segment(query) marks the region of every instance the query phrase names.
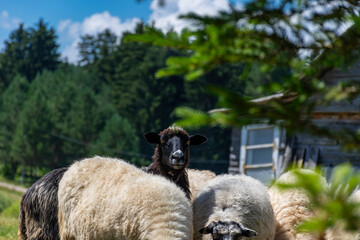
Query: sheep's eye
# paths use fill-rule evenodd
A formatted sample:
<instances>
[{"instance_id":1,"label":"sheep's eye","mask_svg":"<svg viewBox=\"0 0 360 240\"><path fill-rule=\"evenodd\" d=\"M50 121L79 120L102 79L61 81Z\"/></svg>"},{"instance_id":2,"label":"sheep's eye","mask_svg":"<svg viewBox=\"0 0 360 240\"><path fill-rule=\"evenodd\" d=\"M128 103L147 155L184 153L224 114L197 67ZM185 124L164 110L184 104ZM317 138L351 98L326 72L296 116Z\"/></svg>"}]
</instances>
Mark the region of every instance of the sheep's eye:
<instances>
[{"instance_id":1,"label":"sheep's eye","mask_svg":"<svg viewBox=\"0 0 360 240\"><path fill-rule=\"evenodd\" d=\"M185 143L188 145L190 145L190 140L189 140Z\"/></svg>"},{"instance_id":2,"label":"sheep's eye","mask_svg":"<svg viewBox=\"0 0 360 240\"><path fill-rule=\"evenodd\" d=\"M160 141L161 145L162 144L165 142L162 138Z\"/></svg>"}]
</instances>

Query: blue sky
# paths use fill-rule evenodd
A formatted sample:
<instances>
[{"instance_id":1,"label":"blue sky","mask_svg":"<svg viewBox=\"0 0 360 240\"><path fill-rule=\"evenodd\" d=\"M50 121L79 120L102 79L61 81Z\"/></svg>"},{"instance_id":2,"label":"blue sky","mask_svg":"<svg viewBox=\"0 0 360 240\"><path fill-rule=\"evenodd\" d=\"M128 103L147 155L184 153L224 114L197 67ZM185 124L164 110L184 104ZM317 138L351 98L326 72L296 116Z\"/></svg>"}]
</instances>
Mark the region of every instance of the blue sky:
<instances>
[{"instance_id":1,"label":"blue sky","mask_svg":"<svg viewBox=\"0 0 360 240\"><path fill-rule=\"evenodd\" d=\"M176 30L180 30L187 25L187 23L177 19L177 15L186 13L190 11L194 11L200 14L214 14L219 10L223 10L228 9L228 4L229 0L167 0L166 6L162 8L157 4L157 0L145 0L139 3L135 0L89 0L85 1L75 0L0 0L0 50L2 50L4 41L9 37L10 32L17 28L20 23L24 23L26 28L32 26L42 17L51 27L55 28L60 46L60 50L62 57L66 57L70 61L75 63L78 58L76 47L82 34L95 34L108 28L120 36L123 31L132 30L137 22L141 20L146 22L155 21L157 26L165 30L172 27Z\"/></svg>"}]
</instances>

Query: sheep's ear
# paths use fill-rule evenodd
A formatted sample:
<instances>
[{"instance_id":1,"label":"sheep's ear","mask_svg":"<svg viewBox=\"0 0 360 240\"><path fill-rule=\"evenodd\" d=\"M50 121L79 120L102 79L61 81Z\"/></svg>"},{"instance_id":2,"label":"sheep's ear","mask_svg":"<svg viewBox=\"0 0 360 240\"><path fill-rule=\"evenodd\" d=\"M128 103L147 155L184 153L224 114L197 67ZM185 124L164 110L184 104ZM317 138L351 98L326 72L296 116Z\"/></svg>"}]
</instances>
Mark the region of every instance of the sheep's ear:
<instances>
[{"instance_id":1,"label":"sheep's ear","mask_svg":"<svg viewBox=\"0 0 360 240\"><path fill-rule=\"evenodd\" d=\"M245 227L241 224L240 223L241 233L242 231L242 236L247 237L249 238L257 235L257 232L249 228Z\"/></svg>"},{"instance_id":2,"label":"sheep's ear","mask_svg":"<svg viewBox=\"0 0 360 240\"><path fill-rule=\"evenodd\" d=\"M211 223L205 227L200 229L199 232L202 234L207 234L212 233L214 225L214 222Z\"/></svg>"},{"instance_id":3,"label":"sheep's ear","mask_svg":"<svg viewBox=\"0 0 360 240\"><path fill-rule=\"evenodd\" d=\"M205 136L197 134L198 135L194 135L190 136L190 145L199 145L204 143L207 142L208 139Z\"/></svg>"},{"instance_id":4,"label":"sheep's ear","mask_svg":"<svg viewBox=\"0 0 360 240\"><path fill-rule=\"evenodd\" d=\"M248 237L249 238L257 235L257 232L251 229L247 228L243 228L242 230L242 234L244 237Z\"/></svg>"},{"instance_id":5,"label":"sheep's ear","mask_svg":"<svg viewBox=\"0 0 360 240\"><path fill-rule=\"evenodd\" d=\"M153 144L160 144L160 135L156 134L158 133L152 132L148 132L150 133L145 133L144 136L148 143Z\"/></svg>"}]
</instances>

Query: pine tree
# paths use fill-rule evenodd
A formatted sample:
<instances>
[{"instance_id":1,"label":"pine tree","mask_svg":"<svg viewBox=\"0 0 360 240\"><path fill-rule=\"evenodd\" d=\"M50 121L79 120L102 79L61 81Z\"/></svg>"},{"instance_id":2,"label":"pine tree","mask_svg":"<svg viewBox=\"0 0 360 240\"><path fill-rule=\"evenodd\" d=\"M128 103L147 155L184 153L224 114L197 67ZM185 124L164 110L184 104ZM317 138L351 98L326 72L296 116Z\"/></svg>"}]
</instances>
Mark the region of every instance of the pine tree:
<instances>
[{"instance_id":1,"label":"pine tree","mask_svg":"<svg viewBox=\"0 0 360 240\"><path fill-rule=\"evenodd\" d=\"M9 40L5 40L5 49L0 59L0 64L1 80L4 88L8 87L10 83L17 73L26 76L24 73L28 72L29 61L27 57L28 53L28 46L27 46L29 39L29 32L25 29L23 24L20 24L18 29L14 30L10 35Z\"/></svg>"},{"instance_id":2,"label":"pine tree","mask_svg":"<svg viewBox=\"0 0 360 240\"><path fill-rule=\"evenodd\" d=\"M58 52L58 48L59 46L56 42L57 37L53 28L48 29L48 25L41 18L34 28L29 28L29 57L30 67L29 71L25 74L28 79L32 80L36 75L46 69L52 71L56 69L60 61L59 60L60 55Z\"/></svg>"},{"instance_id":3,"label":"pine tree","mask_svg":"<svg viewBox=\"0 0 360 240\"><path fill-rule=\"evenodd\" d=\"M48 29L47 25L41 18L36 25L37 26L26 29L23 24L20 24L18 29L14 30L10 35L9 40L5 41L5 49L3 54L1 54L0 61L0 79L5 89L17 74L23 75L31 82L35 77L39 73L46 69L51 71L56 69L60 61L59 59L60 55L58 52L58 45L56 42L57 37L53 28Z\"/></svg>"},{"instance_id":4,"label":"pine tree","mask_svg":"<svg viewBox=\"0 0 360 240\"><path fill-rule=\"evenodd\" d=\"M11 148L18 123L20 113L27 97L28 87L29 89L29 84L25 77L18 75L14 79L9 86L4 92L1 96L0 119L0 159L2 159L1 163L3 163L3 173L7 178L13 179L20 163L19 158L15 158L10 155L9 151Z\"/></svg>"}]
</instances>

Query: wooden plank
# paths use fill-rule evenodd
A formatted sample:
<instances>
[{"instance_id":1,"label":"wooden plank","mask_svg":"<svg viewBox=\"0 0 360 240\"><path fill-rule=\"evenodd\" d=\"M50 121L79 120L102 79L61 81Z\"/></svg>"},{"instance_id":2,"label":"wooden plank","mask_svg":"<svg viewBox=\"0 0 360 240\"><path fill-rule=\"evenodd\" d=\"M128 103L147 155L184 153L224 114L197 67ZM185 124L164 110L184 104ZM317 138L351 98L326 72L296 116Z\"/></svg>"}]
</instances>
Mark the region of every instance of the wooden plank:
<instances>
[{"instance_id":1,"label":"wooden plank","mask_svg":"<svg viewBox=\"0 0 360 240\"><path fill-rule=\"evenodd\" d=\"M269 143L271 144L266 144L250 145L246 145L245 147L247 150L256 149L268 148L272 148L274 147L274 143Z\"/></svg>"},{"instance_id":2,"label":"wooden plank","mask_svg":"<svg viewBox=\"0 0 360 240\"><path fill-rule=\"evenodd\" d=\"M233 160L238 160L239 159L237 155L234 153L230 153L229 156L230 161Z\"/></svg>"},{"instance_id":3,"label":"wooden plank","mask_svg":"<svg viewBox=\"0 0 360 240\"><path fill-rule=\"evenodd\" d=\"M305 158L304 167L307 168L314 169L316 168L319 156L319 149L314 147L308 146L305 153Z\"/></svg>"},{"instance_id":4,"label":"wooden plank","mask_svg":"<svg viewBox=\"0 0 360 240\"><path fill-rule=\"evenodd\" d=\"M319 164L327 166L332 165L334 166L340 164L340 163L349 162L356 166L360 166L360 154L355 152L347 152L343 151L340 147L328 146L321 146L323 147L319 147L319 158L318 162Z\"/></svg>"},{"instance_id":5,"label":"wooden plank","mask_svg":"<svg viewBox=\"0 0 360 240\"><path fill-rule=\"evenodd\" d=\"M248 165L244 166L245 169L249 169L262 168L272 167L275 165L272 163L268 163L264 164L256 164Z\"/></svg>"},{"instance_id":6,"label":"wooden plank","mask_svg":"<svg viewBox=\"0 0 360 240\"><path fill-rule=\"evenodd\" d=\"M246 128L248 131L256 130L269 129L270 129L274 127L273 125L263 124L250 124L252 125L247 125Z\"/></svg>"},{"instance_id":7,"label":"wooden plank","mask_svg":"<svg viewBox=\"0 0 360 240\"><path fill-rule=\"evenodd\" d=\"M239 171L242 173L244 173L244 169L243 167L246 163L246 147L247 131L245 125L242 129L241 133L241 137L242 141L240 149L240 160Z\"/></svg>"},{"instance_id":8,"label":"wooden plank","mask_svg":"<svg viewBox=\"0 0 360 240\"><path fill-rule=\"evenodd\" d=\"M354 63L345 71L339 68L335 68L327 72L322 79L323 80L327 83L325 84L332 85L336 84L340 81L349 80L360 81L360 62L359 60Z\"/></svg>"},{"instance_id":9,"label":"wooden plank","mask_svg":"<svg viewBox=\"0 0 360 240\"><path fill-rule=\"evenodd\" d=\"M335 121L331 118L324 118L322 119L313 119L312 122L317 125L320 126L336 125L339 127L358 127L360 124L360 123L358 120L348 119L339 119Z\"/></svg>"},{"instance_id":10,"label":"wooden plank","mask_svg":"<svg viewBox=\"0 0 360 240\"><path fill-rule=\"evenodd\" d=\"M228 173L231 174L236 174L240 173L239 170L239 168L237 167L229 167L228 169Z\"/></svg>"},{"instance_id":11,"label":"wooden plank","mask_svg":"<svg viewBox=\"0 0 360 240\"><path fill-rule=\"evenodd\" d=\"M233 128L231 134L231 142L229 158L229 167L235 167L239 168L240 154L241 136L241 130L237 128Z\"/></svg>"},{"instance_id":12,"label":"wooden plank","mask_svg":"<svg viewBox=\"0 0 360 240\"><path fill-rule=\"evenodd\" d=\"M296 134L296 141L295 148L297 148L303 145L338 145L338 143L336 140L332 139L316 137L311 136L307 134L306 134L298 133L300 134Z\"/></svg>"},{"instance_id":13,"label":"wooden plank","mask_svg":"<svg viewBox=\"0 0 360 240\"><path fill-rule=\"evenodd\" d=\"M315 120L320 119L328 119L333 121L344 120L360 120L360 112L355 112L357 113L351 112L350 111L345 113L343 112L336 113L332 112L314 112L311 114L311 118Z\"/></svg>"},{"instance_id":14,"label":"wooden plank","mask_svg":"<svg viewBox=\"0 0 360 240\"><path fill-rule=\"evenodd\" d=\"M359 113L359 99L358 99L351 103L347 102L349 101L334 102L327 106L317 106L314 110L313 112L316 113L323 113L321 112L328 113L335 113L333 114L340 113Z\"/></svg>"},{"instance_id":15,"label":"wooden plank","mask_svg":"<svg viewBox=\"0 0 360 240\"><path fill-rule=\"evenodd\" d=\"M281 133L280 142L279 150L285 149L286 147L287 137L285 129L281 129Z\"/></svg>"},{"instance_id":16,"label":"wooden plank","mask_svg":"<svg viewBox=\"0 0 360 240\"><path fill-rule=\"evenodd\" d=\"M280 127L276 126L274 128L274 144L272 157L273 165L273 171L274 175L272 176L274 179L275 175L275 170L278 169L279 164L280 166L279 160L279 156L280 152L279 147L280 149L281 135L281 131Z\"/></svg>"},{"instance_id":17,"label":"wooden plank","mask_svg":"<svg viewBox=\"0 0 360 240\"><path fill-rule=\"evenodd\" d=\"M293 161L296 165L296 166L301 168L302 167L303 167L304 158L305 154L305 148L296 148L295 153L293 157Z\"/></svg>"},{"instance_id":18,"label":"wooden plank","mask_svg":"<svg viewBox=\"0 0 360 240\"><path fill-rule=\"evenodd\" d=\"M239 167L239 161L230 161L229 164L229 166L235 167Z\"/></svg>"}]
</instances>

